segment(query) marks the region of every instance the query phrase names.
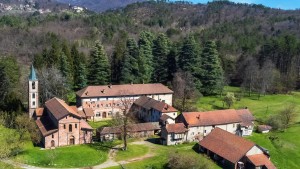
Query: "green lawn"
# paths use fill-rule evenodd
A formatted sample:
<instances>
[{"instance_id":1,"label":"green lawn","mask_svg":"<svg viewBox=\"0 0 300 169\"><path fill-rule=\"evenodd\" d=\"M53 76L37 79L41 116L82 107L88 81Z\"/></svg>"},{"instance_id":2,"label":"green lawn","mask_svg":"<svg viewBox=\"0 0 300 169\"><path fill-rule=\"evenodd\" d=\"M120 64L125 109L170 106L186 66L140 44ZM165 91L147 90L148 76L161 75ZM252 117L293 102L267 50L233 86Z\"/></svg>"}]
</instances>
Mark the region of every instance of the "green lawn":
<instances>
[{"instance_id":1,"label":"green lawn","mask_svg":"<svg viewBox=\"0 0 300 169\"><path fill-rule=\"evenodd\" d=\"M13 166L0 161L0 169L18 169L20 168L16 167Z\"/></svg>"},{"instance_id":2,"label":"green lawn","mask_svg":"<svg viewBox=\"0 0 300 169\"><path fill-rule=\"evenodd\" d=\"M125 151L119 150L116 155L115 158L116 161L126 160L131 159L133 158L142 156L148 153L149 149L149 147L144 145L130 144L129 143L127 151Z\"/></svg>"},{"instance_id":3,"label":"green lawn","mask_svg":"<svg viewBox=\"0 0 300 169\"><path fill-rule=\"evenodd\" d=\"M220 169L220 167L218 166L210 160L201 154L198 153L193 150L193 147L196 146L194 142L189 144L185 144L173 146L165 146L163 145L153 144L150 149L149 152L154 154L154 156L140 161L128 163L128 164L123 165L124 168L128 169L132 169L153 168L160 169L164 168L168 160L168 154L177 151L181 153L185 153L192 154L194 157L204 161L210 164L208 165L211 166L211 169ZM108 169L120 169L123 167L119 166L115 166L117 167L111 167Z\"/></svg>"},{"instance_id":4,"label":"green lawn","mask_svg":"<svg viewBox=\"0 0 300 169\"><path fill-rule=\"evenodd\" d=\"M273 114L277 113L281 110L286 106L290 104L295 104L298 115L296 124L295 124L283 132L272 132L267 134L263 134L253 133L253 135L246 138L253 141L257 144L268 149L271 155L271 160L279 169L292 168L300 168L300 162L299 164L300 154L300 100L300 92L292 92L291 94L283 95L285 94L273 95L269 95L263 96L258 100L257 95L253 94L251 97L245 96L235 103L232 108L238 109L241 108L248 107L254 115L258 121L266 121L269 116ZM221 97L217 96L213 96L207 97L200 98L197 104L199 110L206 110L223 109L223 103ZM233 92L237 94L241 93L239 88L230 87L225 88L224 96L228 92ZM271 142L270 136L278 138Z\"/></svg>"},{"instance_id":5,"label":"green lawn","mask_svg":"<svg viewBox=\"0 0 300 169\"><path fill-rule=\"evenodd\" d=\"M255 116L256 118L260 119L264 119L270 115L278 112L283 109L283 108L289 104L295 104L297 110L300 110L300 92L292 92L294 93L283 95L285 94L271 95L261 96L259 100L256 94L254 94L250 97L248 97L246 93L239 102L237 100L231 108L239 109L242 108L248 107ZM212 96L208 97L203 97L198 100L197 105L197 106L201 111L218 109L227 109L226 105L225 104L223 108L223 102L221 97L219 96ZM232 87L226 87L224 91L224 96L228 92L234 92L236 96L240 94L241 95L242 95L239 89L240 88Z\"/></svg>"},{"instance_id":6,"label":"green lawn","mask_svg":"<svg viewBox=\"0 0 300 169\"><path fill-rule=\"evenodd\" d=\"M99 143L64 147L57 148L53 150L42 150L38 147L33 147L33 144L28 143L24 152L16 157L15 158L17 161L31 165L43 167L53 167L57 168L76 167L80 167L93 166L102 163L107 160L108 153L109 147L115 146L116 144L105 143L103 144Z\"/></svg>"},{"instance_id":7,"label":"green lawn","mask_svg":"<svg viewBox=\"0 0 300 169\"><path fill-rule=\"evenodd\" d=\"M95 129L99 128L100 127L109 126L111 121L112 120L101 120L103 121L98 121L92 122L94 121L88 121L88 122L92 128L93 127Z\"/></svg>"}]
</instances>

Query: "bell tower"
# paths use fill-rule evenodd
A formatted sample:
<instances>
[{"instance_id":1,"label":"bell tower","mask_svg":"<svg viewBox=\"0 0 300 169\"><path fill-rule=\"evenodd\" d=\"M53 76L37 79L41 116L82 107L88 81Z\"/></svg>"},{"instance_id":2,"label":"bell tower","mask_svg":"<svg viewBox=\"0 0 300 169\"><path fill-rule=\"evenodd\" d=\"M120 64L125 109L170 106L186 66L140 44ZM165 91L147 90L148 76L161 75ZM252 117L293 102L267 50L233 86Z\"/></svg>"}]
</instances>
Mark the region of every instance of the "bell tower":
<instances>
[{"instance_id":1,"label":"bell tower","mask_svg":"<svg viewBox=\"0 0 300 169\"><path fill-rule=\"evenodd\" d=\"M29 94L28 99L28 103L29 117L32 118L35 111L35 109L39 107L39 103L38 88L38 81L35 70L32 64L29 77L28 86L29 87L28 90Z\"/></svg>"}]
</instances>

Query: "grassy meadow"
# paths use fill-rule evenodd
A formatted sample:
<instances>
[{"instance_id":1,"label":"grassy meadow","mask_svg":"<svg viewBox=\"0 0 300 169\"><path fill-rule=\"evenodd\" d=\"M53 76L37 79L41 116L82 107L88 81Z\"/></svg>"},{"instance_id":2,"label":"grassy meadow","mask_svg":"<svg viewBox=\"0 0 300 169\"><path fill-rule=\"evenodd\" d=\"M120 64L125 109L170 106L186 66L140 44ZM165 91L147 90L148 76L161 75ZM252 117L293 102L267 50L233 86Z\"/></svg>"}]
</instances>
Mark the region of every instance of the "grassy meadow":
<instances>
[{"instance_id":1,"label":"grassy meadow","mask_svg":"<svg viewBox=\"0 0 300 169\"><path fill-rule=\"evenodd\" d=\"M267 120L269 116L275 114L279 112L287 106L291 104L296 105L295 110L297 113L296 122L284 131L274 131L267 134L261 134L255 133L251 136L246 138L253 141L257 144L269 150L271 155L271 160L279 169L292 168L300 168L300 162L299 164L300 154L300 99L300 92L293 92L289 94L268 95L262 96L258 100L258 96L254 94L249 97L246 93L240 100L235 102L231 108L239 109L247 107L253 113L258 122L263 122ZM200 98L197 104L198 109L202 111L208 110L221 109L227 108L225 104L223 107L222 97L218 96L211 96L209 97L204 97ZM225 96L227 92L233 92L237 95L243 95L239 88L231 87L226 87L224 91ZM269 139L274 138L276 139Z\"/></svg>"},{"instance_id":2,"label":"grassy meadow","mask_svg":"<svg viewBox=\"0 0 300 169\"><path fill-rule=\"evenodd\" d=\"M15 157L14 161L15 160L19 162L24 163L35 166L43 167L62 168L80 167L93 166L102 163L107 160L109 148L121 143L119 142L112 143L108 142L106 143L98 143L72 146L68 147L61 147L51 150L44 150L38 147L34 147L31 143L26 144L24 152Z\"/></svg>"},{"instance_id":3,"label":"grassy meadow","mask_svg":"<svg viewBox=\"0 0 300 169\"><path fill-rule=\"evenodd\" d=\"M198 147L198 143L190 143L188 144L184 144L173 146L167 146L156 144L151 145L149 151L150 154L153 154L153 156L139 161L129 163L122 166L111 167L106 169L122 169L122 167L128 169L134 169L153 168L160 169L165 167L168 161L168 156L170 153L174 153L179 152L183 154L188 154L192 156L194 158L202 161L206 163L210 166L210 169L219 169L221 168L212 161L206 157L200 154L194 150Z\"/></svg>"},{"instance_id":4,"label":"grassy meadow","mask_svg":"<svg viewBox=\"0 0 300 169\"><path fill-rule=\"evenodd\" d=\"M127 151L125 151L119 150L116 155L115 158L116 161L119 161L131 159L136 157L140 157L143 156L149 152L149 147L145 145L139 145L133 144L129 144L128 147Z\"/></svg>"}]
</instances>

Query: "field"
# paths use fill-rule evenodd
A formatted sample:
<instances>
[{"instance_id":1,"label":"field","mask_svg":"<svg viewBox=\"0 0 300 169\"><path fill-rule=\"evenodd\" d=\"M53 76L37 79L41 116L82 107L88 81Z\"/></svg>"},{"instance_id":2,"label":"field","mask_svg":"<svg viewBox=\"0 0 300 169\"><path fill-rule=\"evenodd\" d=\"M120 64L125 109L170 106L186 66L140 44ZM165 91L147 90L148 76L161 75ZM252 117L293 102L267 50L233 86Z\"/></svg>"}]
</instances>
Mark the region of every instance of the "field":
<instances>
[{"instance_id":1,"label":"field","mask_svg":"<svg viewBox=\"0 0 300 169\"><path fill-rule=\"evenodd\" d=\"M64 168L69 167L78 167L93 166L102 163L107 160L109 147L115 146L115 144L111 144L107 143L103 144L99 143L66 147L57 148L52 150L42 150L38 147L34 147L31 143L28 143L25 148L24 152L16 157L15 156L15 160L19 162L24 163L35 166L46 167Z\"/></svg>"},{"instance_id":2,"label":"field","mask_svg":"<svg viewBox=\"0 0 300 169\"><path fill-rule=\"evenodd\" d=\"M0 169L20 169L18 168L13 166L0 161Z\"/></svg>"},{"instance_id":3,"label":"field","mask_svg":"<svg viewBox=\"0 0 300 169\"><path fill-rule=\"evenodd\" d=\"M290 168L300 168L300 162L299 164L300 154L300 134L300 92L292 92L291 94L285 95L281 94L277 95L269 95L263 96L258 100L257 94L254 94L250 97L246 96L242 97L241 100L236 102L232 107L236 109L248 107L254 115L258 121L265 121L270 115L278 113L282 109L290 104L296 105L296 111L298 114L296 121L292 126L283 132L273 132L266 134L261 134L255 133L251 136L246 138L253 141L257 144L269 150L271 155L271 160L279 169ZM197 105L200 110L208 110L228 108L223 106L223 102L221 97L217 96L211 97L203 97L198 100ZM224 93L229 92L233 92L236 94L241 94L239 88L230 87L226 87ZM269 138L276 138L273 140Z\"/></svg>"},{"instance_id":4,"label":"field","mask_svg":"<svg viewBox=\"0 0 300 169\"><path fill-rule=\"evenodd\" d=\"M152 154L154 156L139 161L133 162L119 166L107 168L108 169L122 169L122 167L128 169L135 169L140 168L138 169L147 168L158 168L156 169L164 168L167 163L169 154L179 152L183 154L187 154L192 155L192 157L202 161L206 163L212 167L209 169L220 169L220 167L213 162L209 159L208 159L204 156L197 153L194 149L199 145L196 143L188 143L190 144L185 144L174 146L167 146L156 144L150 144L150 149L148 154Z\"/></svg>"},{"instance_id":5,"label":"field","mask_svg":"<svg viewBox=\"0 0 300 169\"><path fill-rule=\"evenodd\" d=\"M139 157L144 155L148 153L149 149L149 147L144 145L140 145L130 144L128 146L128 150L126 151L119 150L116 155L115 158L116 161L126 160L131 159L135 157Z\"/></svg>"},{"instance_id":6,"label":"field","mask_svg":"<svg viewBox=\"0 0 300 169\"><path fill-rule=\"evenodd\" d=\"M96 122L90 121L88 122L90 126L94 128L95 129L99 128L100 127L109 126L111 121L112 120L103 120L101 121L94 121Z\"/></svg>"}]
</instances>

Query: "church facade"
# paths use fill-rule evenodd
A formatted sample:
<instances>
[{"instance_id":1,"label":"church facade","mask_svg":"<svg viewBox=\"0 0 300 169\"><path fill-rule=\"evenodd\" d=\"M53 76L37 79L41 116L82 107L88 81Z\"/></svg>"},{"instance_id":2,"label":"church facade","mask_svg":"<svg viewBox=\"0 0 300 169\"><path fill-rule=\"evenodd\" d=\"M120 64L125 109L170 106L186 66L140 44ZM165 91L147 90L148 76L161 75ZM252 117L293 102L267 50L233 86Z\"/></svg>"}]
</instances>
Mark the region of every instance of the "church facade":
<instances>
[{"instance_id":1,"label":"church facade","mask_svg":"<svg viewBox=\"0 0 300 169\"><path fill-rule=\"evenodd\" d=\"M92 139L93 129L86 121L78 112L76 106L70 106L65 103L65 101L55 97L45 102L44 107L39 107L38 90L38 80L34 69L32 65L29 78L29 100L28 104L29 114L30 118L34 118L39 130L42 137L41 144L46 148L51 148L63 146L91 143Z\"/></svg>"}]
</instances>

